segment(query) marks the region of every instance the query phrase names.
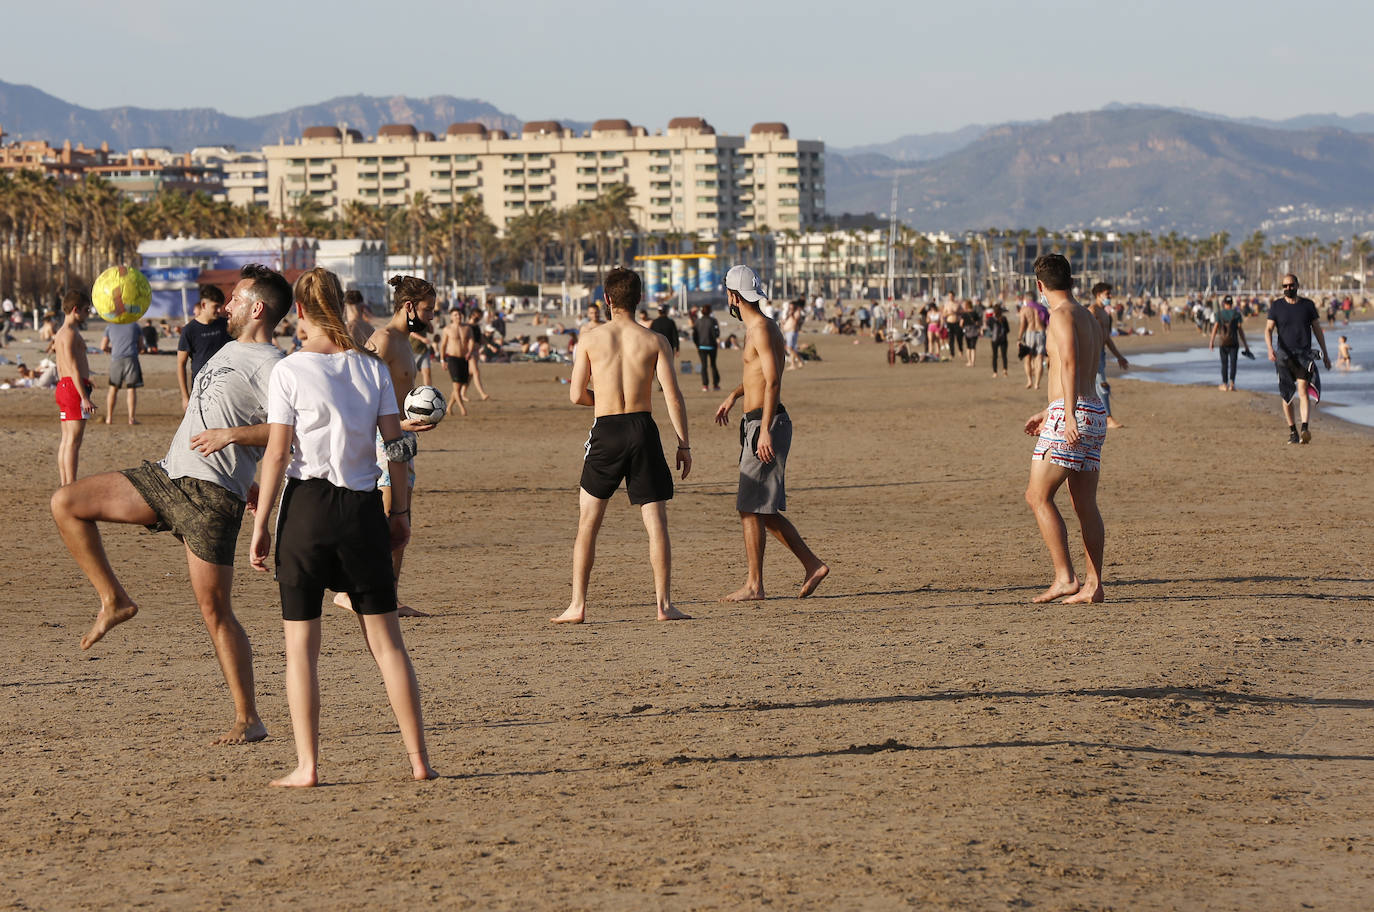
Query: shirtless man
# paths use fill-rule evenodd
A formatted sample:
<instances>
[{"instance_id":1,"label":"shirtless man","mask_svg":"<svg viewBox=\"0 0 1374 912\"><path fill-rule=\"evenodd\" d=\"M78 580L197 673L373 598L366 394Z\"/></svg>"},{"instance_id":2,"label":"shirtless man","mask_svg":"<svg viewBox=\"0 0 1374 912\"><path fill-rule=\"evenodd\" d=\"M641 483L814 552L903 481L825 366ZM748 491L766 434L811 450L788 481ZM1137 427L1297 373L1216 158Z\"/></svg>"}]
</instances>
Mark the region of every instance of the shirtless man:
<instances>
[{"instance_id":1,"label":"shirtless man","mask_svg":"<svg viewBox=\"0 0 1374 912\"><path fill-rule=\"evenodd\" d=\"M643 291L638 273L617 266L608 273L603 284L612 320L580 333L569 395L573 404L594 407L595 420L586 444L579 496L580 517L573 554L572 601L552 623L582 623L585 619L587 589L594 560L596 540L609 500L624 479L631 504L640 506L650 545L658 621L691 619L673 606L670 598L671 554L665 502L673 497L673 484L652 412L652 385L657 376L677 438L676 464L684 481L692 466L685 403L677 381L672 351L667 338L635 322L634 315ZM589 378L596 391L588 389Z\"/></svg>"},{"instance_id":2,"label":"shirtless man","mask_svg":"<svg viewBox=\"0 0 1374 912\"><path fill-rule=\"evenodd\" d=\"M1109 349L1117 361L1120 370L1125 371L1129 369L1129 362L1121 353L1112 339L1111 332L1114 318L1112 309L1111 294L1114 286L1106 282L1098 282L1090 289L1094 301L1088 308L1098 322L1102 332L1104 345L1099 357L1097 368L1098 387L1107 415L1106 425L1108 429L1120 429L1124 427L1112 414L1110 394L1111 388L1107 378L1107 353Z\"/></svg>"},{"instance_id":3,"label":"shirtless man","mask_svg":"<svg viewBox=\"0 0 1374 912\"><path fill-rule=\"evenodd\" d=\"M1042 603L1066 596L1065 603L1100 602L1105 598L1102 580L1104 525L1097 503L1101 448L1106 436L1106 409L1095 388L1098 360L1103 347L1103 333L1097 318L1071 296L1072 280L1069 262L1060 254L1049 254L1036 259L1037 288L1049 302L1047 346L1051 364L1048 380L1049 407L1026 421L1025 433L1038 437L1033 453L1029 484L1025 496L1033 512L1052 560L1055 580L1033 602ZM1057 490L1067 481L1073 506L1080 523L1087 560L1087 576L1081 581L1076 574L1069 555L1066 527L1054 501Z\"/></svg>"},{"instance_id":4,"label":"shirtless man","mask_svg":"<svg viewBox=\"0 0 1374 912\"><path fill-rule=\"evenodd\" d=\"M470 380L469 361L472 347L472 335L470 326L463 320L462 313L455 307L450 313L450 317L441 337L443 357L452 382L452 388L449 401L457 406L461 415L466 417L468 413L465 404L466 390Z\"/></svg>"},{"instance_id":5,"label":"shirtless man","mask_svg":"<svg viewBox=\"0 0 1374 912\"><path fill-rule=\"evenodd\" d=\"M374 329L368 320L366 314L366 304L362 294L356 290L349 290L344 293L344 307L345 327L357 344L365 347L373 334Z\"/></svg>"},{"instance_id":6,"label":"shirtless man","mask_svg":"<svg viewBox=\"0 0 1374 912\"><path fill-rule=\"evenodd\" d=\"M757 275L749 266L735 265L727 272L726 286L731 316L743 323L746 330L742 356L742 382L716 410L716 424L729 425L729 412L737 400L744 399L744 414L741 421L741 449L737 508L742 522L748 568L746 585L721 601L764 600L763 567L766 535L769 531L801 561L805 575L797 597L808 597L828 574L830 568L813 553L790 521L780 514L786 509L784 474L792 437L791 419L779 399L786 344L775 321L763 315L758 304L766 299Z\"/></svg>"},{"instance_id":7,"label":"shirtless man","mask_svg":"<svg viewBox=\"0 0 1374 912\"><path fill-rule=\"evenodd\" d=\"M103 547L97 521L143 525L154 531L171 531L185 546L191 584L234 704L235 723L215 744L261 741L267 734L255 705L251 642L230 607L234 557L243 511L257 499L253 477L267 442L266 403L269 375L284 355L272 342L274 328L292 303L292 289L282 276L260 265L245 266L229 302L229 333L236 339L222 347L197 374L188 407L164 460L119 472L100 473L57 490L50 506L64 542L100 596L101 607L81 646L88 650L115 626L133 618L139 609L117 578Z\"/></svg>"},{"instance_id":8,"label":"shirtless man","mask_svg":"<svg viewBox=\"0 0 1374 912\"><path fill-rule=\"evenodd\" d=\"M1023 365L1027 378L1026 389L1039 389L1044 369L1044 358L1046 354L1046 340L1044 319L1034 300L1028 294L1019 311L1018 339L1029 349L1023 360Z\"/></svg>"},{"instance_id":9,"label":"shirtless man","mask_svg":"<svg viewBox=\"0 0 1374 912\"><path fill-rule=\"evenodd\" d=\"M57 455L60 485L66 485L76 480L79 456L87 420L94 415L95 407L90 398L92 387L85 340L80 332L91 310L91 300L85 290L70 290L62 298L64 322L52 339L51 348L56 356L59 380L54 394L58 408L61 433Z\"/></svg>"},{"instance_id":10,"label":"shirtless man","mask_svg":"<svg viewBox=\"0 0 1374 912\"><path fill-rule=\"evenodd\" d=\"M410 276L393 276L389 283L394 289L394 316L382 327L374 332L366 344L387 364L402 417L402 430L417 432L427 431L436 426L404 417L404 400L414 385L417 368L411 342L412 336L427 337L436 307L436 292L432 284L421 278ZM377 487L382 492L384 508L390 515L393 484L398 482L392 477L379 431L376 442L378 463L382 471ZM406 544L392 550L392 562L398 588ZM408 477L398 481L408 485L410 493L406 514L414 508L414 469L412 460ZM398 617L426 617L430 616L402 603L398 597ZM333 602L338 606L352 611L351 601L347 593L336 593Z\"/></svg>"}]
</instances>

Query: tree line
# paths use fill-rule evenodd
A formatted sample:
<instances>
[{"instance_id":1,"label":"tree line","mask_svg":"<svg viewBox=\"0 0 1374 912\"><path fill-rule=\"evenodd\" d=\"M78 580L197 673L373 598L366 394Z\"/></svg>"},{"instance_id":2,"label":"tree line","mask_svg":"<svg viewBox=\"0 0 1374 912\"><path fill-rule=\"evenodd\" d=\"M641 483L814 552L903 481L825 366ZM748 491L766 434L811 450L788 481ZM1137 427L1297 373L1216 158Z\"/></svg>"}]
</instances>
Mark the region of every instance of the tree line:
<instances>
[{"instance_id":1,"label":"tree line","mask_svg":"<svg viewBox=\"0 0 1374 912\"><path fill-rule=\"evenodd\" d=\"M1196 239L1172 233L1128 232L1110 239L1105 232L990 228L950 238L936 237L899 225L889 259L886 231L832 230L820 237L793 229L774 231L765 226L708 239L684 232L651 232L641 229L633 187L613 184L595 199L559 209L545 206L516 215L499 231L474 194L444 206L417 191L401 205L378 206L350 200L334 215L316 197L300 196L280 218L259 207L236 206L207 196L164 190L146 202L128 199L113 183L92 174L71 182L26 169L0 173L0 294L28 305L53 301L67 286L88 285L108 265L133 262L140 241L178 236L358 238L384 242L389 253L406 256L437 284L480 285L558 280L599 282L606 268L639 254L712 253L755 264L777 294L813 291L844 297L861 288L887 290L889 277L898 297L956 292L967 296L1015 293L1033 285L1031 264L1042 252L1066 253L1082 281L1108 280L1129 293L1175 294L1190 290L1271 287L1280 272L1297 272L1307 288L1357 288L1362 291L1373 244L1365 236L1327 242L1315 238L1271 239L1257 231L1235 244L1225 231Z\"/></svg>"}]
</instances>

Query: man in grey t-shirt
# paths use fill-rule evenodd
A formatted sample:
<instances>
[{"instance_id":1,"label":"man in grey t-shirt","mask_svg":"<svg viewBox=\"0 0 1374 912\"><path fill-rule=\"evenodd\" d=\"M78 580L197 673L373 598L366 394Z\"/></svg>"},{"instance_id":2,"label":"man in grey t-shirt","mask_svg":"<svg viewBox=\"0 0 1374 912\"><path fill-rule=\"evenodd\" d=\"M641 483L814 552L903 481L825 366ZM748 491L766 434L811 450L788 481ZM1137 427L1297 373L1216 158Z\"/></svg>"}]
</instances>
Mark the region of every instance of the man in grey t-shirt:
<instances>
[{"instance_id":1,"label":"man in grey t-shirt","mask_svg":"<svg viewBox=\"0 0 1374 912\"><path fill-rule=\"evenodd\" d=\"M213 743L242 743L262 740L267 733L255 706L251 644L231 609L230 595L237 538L244 509L255 501L253 477L267 442L266 405L268 382L273 367L284 356L271 341L274 329L293 301L291 287L281 275L263 266L245 266L229 304L229 333L237 340L224 346L198 374L188 407L164 460L119 472L103 473L60 487L52 499L52 510L64 542L97 591L102 603L94 624L82 640L82 649L89 649L113 627L134 617L139 609L117 578L104 550L96 522L140 524L154 531L170 531L185 544L191 583L235 705L235 724Z\"/></svg>"},{"instance_id":2,"label":"man in grey t-shirt","mask_svg":"<svg viewBox=\"0 0 1374 912\"><path fill-rule=\"evenodd\" d=\"M144 350L142 327L136 322L122 324L107 324L102 342L102 350L111 356L108 374L109 382L104 423L112 424L117 392L121 387L127 390L128 424L135 425L139 423L135 417L137 389L144 384L138 355Z\"/></svg>"}]
</instances>

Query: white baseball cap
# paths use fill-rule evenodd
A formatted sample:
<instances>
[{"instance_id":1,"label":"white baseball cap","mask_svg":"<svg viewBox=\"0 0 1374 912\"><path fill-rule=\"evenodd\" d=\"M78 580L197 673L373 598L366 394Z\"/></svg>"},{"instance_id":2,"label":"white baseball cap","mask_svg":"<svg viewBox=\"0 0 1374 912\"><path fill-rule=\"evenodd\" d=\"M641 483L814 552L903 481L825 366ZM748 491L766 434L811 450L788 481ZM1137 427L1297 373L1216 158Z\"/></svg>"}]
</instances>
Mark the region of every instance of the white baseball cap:
<instances>
[{"instance_id":1,"label":"white baseball cap","mask_svg":"<svg viewBox=\"0 0 1374 912\"><path fill-rule=\"evenodd\" d=\"M768 300L768 296L764 292L758 276L753 269L745 265L736 265L731 267L726 276L725 283L726 290L736 292L745 300L751 303L757 303L761 300Z\"/></svg>"}]
</instances>

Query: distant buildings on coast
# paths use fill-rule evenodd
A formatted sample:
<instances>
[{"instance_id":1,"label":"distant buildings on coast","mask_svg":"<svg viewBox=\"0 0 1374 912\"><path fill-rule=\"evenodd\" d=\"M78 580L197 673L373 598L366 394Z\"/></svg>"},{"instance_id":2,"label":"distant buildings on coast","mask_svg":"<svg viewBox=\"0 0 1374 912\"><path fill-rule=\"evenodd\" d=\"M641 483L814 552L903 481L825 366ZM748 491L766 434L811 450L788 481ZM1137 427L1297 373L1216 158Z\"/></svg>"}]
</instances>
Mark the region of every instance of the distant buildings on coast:
<instances>
[{"instance_id":1,"label":"distant buildings on coast","mask_svg":"<svg viewBox=\"0 0 1374 912\"><path fill-rule=\"evenodd\" d=\"M7 144L0 128L0 171L27 168L67 179L98 173L130 198L147 199L164 189L189 193L202 190L215 199L287 215L310 199L322 214L340 215L349 202L385 207L407 207L420 192L437 212L473 194L498 231L516 217L544 209L561 210L596 198L619 184L634 189L631 214L641 232L715 237L743 230L806 231L825 220L824 142L792 138L785 123L756 123L746 136L719 134L703 117L672 118L665 130L651 131L622 119L602 119L580 134L554 121L529 121L516 136L475 123L454 123L440 137L407 124L384 125L372 139L355 130L333 126L308 126L296 140L242 153L230 147L201 147L182 153L166 149L136 149L116 154L105 143L98 149L28 140Z\"/></svg>"}]
</instances>

